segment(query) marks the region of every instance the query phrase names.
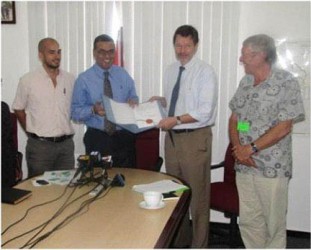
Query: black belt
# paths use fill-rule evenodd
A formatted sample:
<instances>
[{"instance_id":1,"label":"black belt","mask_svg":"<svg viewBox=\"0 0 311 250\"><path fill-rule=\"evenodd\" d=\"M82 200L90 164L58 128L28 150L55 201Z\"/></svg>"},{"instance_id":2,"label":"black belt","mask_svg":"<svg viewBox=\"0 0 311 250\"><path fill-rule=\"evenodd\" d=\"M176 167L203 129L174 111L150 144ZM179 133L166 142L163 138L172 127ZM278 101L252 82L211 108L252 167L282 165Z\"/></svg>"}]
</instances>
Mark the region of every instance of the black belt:
<instances>
[{"instance_id":1,"label":"black belt","mask_svg":"<svg viewBox=\"0 0 311 250\"><path fill-rule=\"evenodd\" d=\"M33 133L28 133L28 135L32 138L37 139L43 141L55 142L56 143L62 142L73 137L73 135L65 135L57 137L41 137Z\"/></svg>"},{"instance_id":2,"label":"black belt","mask_svg":"<svg viewBox=\"0 0 311 250\"><path fill-rule=\"evenodd\" d=\"M169 136L174 147L175 147L175 143L172 135L173 133L176 134L186 133L190 133L196 130L197 129L180 129L178 130L170 130L168 131L169 135Z\"/></svg>"},{"instance_id":3,"label":"black belt","mask_svg":"<svg viewBox=\"0 0 311 250\"><path fill-rule=\"evenodd\" d=\"M196 131L198 129L180 129L178 130L172 130L174 134L175 133L177 134L184 133L188 133Z\"/></svg>"},{"instance_id":4,"label":"black belt","mask_svg":"<svg viewBox=\"0 0 311 250\"><path fill-rule=\"evenodd\" d=\"M106 134L107 136L108 134L106 132L106 131L95 128L89 127L88 126L87 130L94 131ZM113 135L122 133L124 132L131 133L126 131L128 130L120 129L116 129L114 133L115 134Z\"/></svg>"},{"instance_id":5,"label":"black belt","mask_svg":"<svg viewBox=\"0 0 311 250\"><path fill-rule=\"evenodd\" d=\"M182 129L170 130L168 131L169 135L169 136L173 145L174 147L175 145L174 140L172 135L173 133L176 134L189 133L205 128L206 128L210 126L205 126L207 127L203 127L194 129Z\"/></svg>"}]
</instances>

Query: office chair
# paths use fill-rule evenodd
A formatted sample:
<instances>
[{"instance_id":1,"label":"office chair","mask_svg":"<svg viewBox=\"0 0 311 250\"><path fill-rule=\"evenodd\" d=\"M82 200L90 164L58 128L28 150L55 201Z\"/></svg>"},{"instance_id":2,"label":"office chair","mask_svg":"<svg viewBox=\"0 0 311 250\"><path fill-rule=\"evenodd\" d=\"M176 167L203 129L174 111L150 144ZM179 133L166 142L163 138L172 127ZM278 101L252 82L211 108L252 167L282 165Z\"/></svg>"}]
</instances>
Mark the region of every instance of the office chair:
<instances>
[{"instance_id":1,"label":"office chair","mask_svg":"<svg viewBox=\"0 0 311 250\"><path fill-rule=\"evenodd\" d=\"M230 219L229 232L226 232L226 230L214 229L216 230L211 229L211 236L216 235L222 235L224 239L220 238L219 243L223 244L228 245L232 248L237 248L240 243L241 245L241 240L238 227L237 220L239 213L239 200L238 193L235 180L234 159L231 150L232 146L230 143L227 148L224 161L216 165L212 165L211 168L212 170L224 167L224 178L222 182L217 182L211 183L210 208L217 211L223 212L225 217ZM212 238L209 243L212 245L216 243Z\"/></svg>"},{"instance_id":2,"label":"office chair","mask_svg":"<svg viewBox=\"0 0 311 250\"><path fill-rule=\"evenodd\" d=\"M23 156L21 152L18 152L18 138L17 123L17 119L15 114L10 112L9 106L5 102L1 102L1 135L2 133L1 140L1 173L2 187L11 187L17 184L22 178L22 158Z\"/></svg>"},{"instance_id":3,"label":"office chair","mask_svg":"<svg viewBox=\"0 0 311 250\"><path fill-rule=\"evenodd\" d=\"M18 150L18 126L17 117L15 114L15 113L10 112L10 118L12 126L13 144L15 152L16 150L15 165L15 173L16 183L20 182L22 180L23 176L22 166L23 154L19 151Z\"/></svg>"},{"instance_id":4,"label":"office chair","mask_svg":"<svg viewBox=\"0 0 311 250\"><path fill-rule=\"evenodd\" d=\"M156 171L159 172L163 163L163 159L159 156L159 129L152 129L140 133L136 135L136 168L140 169Z\"/></svg>"}]
</instances>

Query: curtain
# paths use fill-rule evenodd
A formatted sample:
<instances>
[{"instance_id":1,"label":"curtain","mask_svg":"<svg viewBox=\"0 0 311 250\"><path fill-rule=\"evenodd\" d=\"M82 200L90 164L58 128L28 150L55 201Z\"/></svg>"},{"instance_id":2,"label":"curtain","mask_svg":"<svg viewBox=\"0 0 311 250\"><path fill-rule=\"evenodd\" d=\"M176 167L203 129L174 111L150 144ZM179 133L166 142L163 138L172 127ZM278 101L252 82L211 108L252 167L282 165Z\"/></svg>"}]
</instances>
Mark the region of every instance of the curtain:
<instances>
[{"instance_id":1,"label":"curtain","mask_svg":"<svg viewBox=\"0 0 311 250\"><path fill-rule=\"evenodd\" d=\"M148 100L152 95L162 95L162 78L163 72L168 65L175 61L175 57L172 40L174 32L179 25L190 24L197 28L199 32L200 41L197 55L213 66L218 76L218 114L215 126L213 128L213 162L217 162L223 159L228 142L228 120L230 113L228 103L232 96L238 83L237 76L237 71L239 47L238 41L239 33L239 12L240 6L239 2L187 1L178 2L158 1L58 1L37 1L28 3L29 39L29 64L32 69L38 64L38 60L33 55L37 54L37 45L39 40L47 36L55 38L59 42L62 49L62 68L72 73L76 76L88 68L93 64L93 41L96 36L105 33L113 36L117 33L116 26L116 11L119 24L123 26L124 67L135 80L137 92L141 102ZM76 134L75 138L76 146L76 151L83 153L84 149L82 141L84 130L83 126L75 126ZM159 151L163 157L163 142Z\"/></svg>"}]
</instances>

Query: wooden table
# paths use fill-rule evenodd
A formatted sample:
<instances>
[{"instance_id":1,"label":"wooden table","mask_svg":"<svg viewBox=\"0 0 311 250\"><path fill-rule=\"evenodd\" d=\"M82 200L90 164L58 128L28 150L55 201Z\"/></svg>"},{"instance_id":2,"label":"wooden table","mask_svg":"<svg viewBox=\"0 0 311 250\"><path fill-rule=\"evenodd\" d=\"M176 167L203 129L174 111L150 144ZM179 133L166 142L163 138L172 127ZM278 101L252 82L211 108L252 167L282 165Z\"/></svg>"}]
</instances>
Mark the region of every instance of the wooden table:
<instances>
[{"instance_id":1,"label":"wooden table","mask_svg":"<svg viewBox=\"0 0 311 250\"><path fill-rule=\"evenodd\" d=\"M177 200L165 201L166 205L164 208L155 210L147 210L139 207L139 203L143 200L143 195L132 190L132 186L136 184L144 184L165 179L177 179L163 173L136 169L128 169L117 168L108 170L110 179L117 173L122 173L125 177L125 187L114 187L106 191L95 201L90 206L68 223L34 246L36 248L168 248L181 220L185 214L189 206L190 196L190 191L184 192L182 196ZM27 217L2 235L2 244L16 236L36 227L50 219L65 201L69 196L71 201L85 192L86 195L69 206L57 217L50 222L39 235L42 235L51 230L79 207L82 202L92 197L87 194L96 184L89 184L91 185L76 189L70 198L70 194L75 188L67 188L64 196L60 199L52 203L37 207L29 211ZM26 180L16 187L33 191L32 196L16 205L2 204L2 232L10 225L22 217L25 213L27 209L35 205L50 201L61 195L65 191L65 186L52 185L48 186L34 187L30 180ZM33 232L8 243L2 248L20 248L34 235L39 231L37 230Z\"/></svg>"}]
</instances>

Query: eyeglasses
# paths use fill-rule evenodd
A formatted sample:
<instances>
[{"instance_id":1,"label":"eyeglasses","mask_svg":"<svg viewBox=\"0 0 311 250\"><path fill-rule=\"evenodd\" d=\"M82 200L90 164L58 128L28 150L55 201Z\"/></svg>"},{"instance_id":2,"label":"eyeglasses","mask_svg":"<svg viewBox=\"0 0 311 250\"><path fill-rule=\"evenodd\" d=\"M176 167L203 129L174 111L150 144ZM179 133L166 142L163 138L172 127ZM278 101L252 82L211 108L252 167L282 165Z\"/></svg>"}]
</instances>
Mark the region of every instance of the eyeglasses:
<instances>
[{"instance_id":1,"label":"eyeglasses","mask_svg":"<svg viewBox=\"0 0 311 250\"><path fill-rule=\"evenodd\" d=\"M109 56L113 56L115 53L115 49L107 50L100 49L96 51L98 54L98 55L103 57L107 55Z\"/></svg>"},{"instance_id":2,"label":"eyeglasses","mask_svg":"<svg viewBox=\"0 0 311 250\"><path fill-rule=\"evenodd\" d=\"M194 48L195 46L191 44L187 45L184 45L176 44L174 45L175 49L180 50L184 49L188 50Z\"/></svg>"},{"instance_id":3,"label":"eyeglasses","mask_svg":"<svg viewBox=\"0 0 311 250\"><path fill-rule=\"evenodd\" d=\"M256 56L256 55L260 53L258 52L251 52L249 53L241 53L241 57L246 58L244 57L248 58L252 58Z\"/></svg>"}]
</instances>

